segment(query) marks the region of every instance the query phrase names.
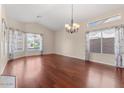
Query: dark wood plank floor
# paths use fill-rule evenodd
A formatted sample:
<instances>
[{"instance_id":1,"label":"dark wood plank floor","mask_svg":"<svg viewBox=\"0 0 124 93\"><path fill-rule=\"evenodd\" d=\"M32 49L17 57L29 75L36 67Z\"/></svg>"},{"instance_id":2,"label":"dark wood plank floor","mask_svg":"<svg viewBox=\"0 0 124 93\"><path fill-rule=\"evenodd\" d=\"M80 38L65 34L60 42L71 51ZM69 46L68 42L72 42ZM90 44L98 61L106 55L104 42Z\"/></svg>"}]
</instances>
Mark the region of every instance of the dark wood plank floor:
<instances>
[{"instance_id":1,"label":"dark wood plank floor","mask_svg":"<svg viewBox=\"0 0 124 93\"><path fill-rule=\"evenodd\" d=\"M114 67L100 64L89 62L85 62L81 60L67 57L62 56L53 54L53 55L40 56L30 57L20 58L13 61L8 62L8 63L3 74L4 75L13 75L17 77L17 87L21 87L23 88L30 87L35 88L33 87L42 88L71 88L92 87L106 87L104 88L113 87L124 87L124 70L122 69L118 69Z\"/></svg>"}]
</instances>

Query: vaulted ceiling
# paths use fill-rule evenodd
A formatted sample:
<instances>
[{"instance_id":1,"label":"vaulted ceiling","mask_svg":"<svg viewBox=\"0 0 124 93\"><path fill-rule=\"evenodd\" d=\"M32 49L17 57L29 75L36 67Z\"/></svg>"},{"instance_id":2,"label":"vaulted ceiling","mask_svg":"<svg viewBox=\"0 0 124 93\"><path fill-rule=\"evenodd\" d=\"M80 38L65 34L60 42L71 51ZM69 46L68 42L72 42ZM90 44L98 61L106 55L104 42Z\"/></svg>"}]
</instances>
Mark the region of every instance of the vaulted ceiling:
<instances>
[{"instance_id":1,"label":"vaulted ceiling","mask_svg":"<svg viewBox=\"0 0 124 93\"><path fill-rule=\"evenodd\" d=\"M70 23L71 13L71 5L67 4L35 4L14 4L16 5L13 4L9 5L5 5L5 6L7 10L7 14L9 17L18 21L25 22L37 22L41 24L54 31L58 31L63 28L65 23ZM124 5L113 4L115 5L110 4L104 5L106 4L80 4L78 5L74 5L74 20L77 22L83 22L87 21L87 20L97 16L103 15L105 13L122 8L124 8ZM37 19L37 16L41 16L39 17Z\"/></svg>"}]
</instances>

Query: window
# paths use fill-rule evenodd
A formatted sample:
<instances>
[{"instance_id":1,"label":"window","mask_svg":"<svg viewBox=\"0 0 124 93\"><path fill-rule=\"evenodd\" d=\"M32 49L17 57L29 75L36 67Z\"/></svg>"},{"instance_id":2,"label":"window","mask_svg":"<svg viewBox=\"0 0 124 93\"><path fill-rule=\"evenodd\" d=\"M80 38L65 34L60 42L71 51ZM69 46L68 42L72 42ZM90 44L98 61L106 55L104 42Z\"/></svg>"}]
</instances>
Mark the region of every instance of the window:
<instances>
[{"instance_id":1,"label":"window","mask_svg":"<svg viewBox=\"0 0 124 93\"><path fill-rule=\"evenodd\" d=\"M30 50L40 50L41 52L42 48L42 39L41 35L37 34L33 34L29 33L26 35L27 39L27 49Z\"/></svg>"},{"instance_id":2,"label":"window","mask_svg":"<svg viewBox=\"0 0 124 93\"><path fill-rule=\"evenodd\" d=\"M24 51L24 33L20 31L14 31L14 52L19 52Z\"/></svg>"},{"instance_id":3,"label":"window","mask_svg":"<svg viewBox=\"0 0 124 93\"><path fill-rule=\"evenodd\" d=\"M115 33L115 29L105 29L107 30L103 30L94 32L89 32L90 46L90 52L97 53L103 53L110 54L114 54L114 47Z\"/></svg>"},{"instance_id":4,"label":"window","mask_svg":"<svg viewBox=\"0 0 124 93\"><path fill-rule=\"evenodd\" d=\"M101 32L91 32L89 33L90 43L90 51L93 52L97 53L101 53Z\"/></svg>"},{"instance_id":5,"label":"window","mask_svg":"<svg viewBox=\"0 0 124 93\"><path fill-rule=\"evenodd\" d=\"M32 52L36 51L36 53L38 49L38 51L42 51L42 36L38 34L26 33L21 32L23 31L16 31L18 30L14 31L14 29L9 29L9 55L8 53L9 57L15 56L14 55L16 52L18 56L18 53L23 52L25 51L23 50L30 51L35 50Z\"/></svg>"},{"instance_id":6,"label":"window","mask_svg":"<svg viewBox=\"0 0 124 93\"><path fill-rule=\"evenodd\" d=\"M112 22L110 21L115 21L121 19L121 16L119 14L118 16L114 16L106 19L104 22L105 23Z\"/></svg>"},{"instance_id":7,"label":"window","mask_svg":"<svg viewBox=\"0 0 124 93\"><path fill-rule=\"evenodd\" d=\"M103 24L114 21L122 19L121 18L121 16L119 15L115 15L117 16L114 16L106 18L99 20L91 22L88 23L88 27L92 27Z\"/></svg>"},{"instance_id":8,"label":"window","mask_svg":"<svg viewBox=\"0 0 124 93\"><path fill-rule=\"evenodd\" d=\"M115 34L115 30L113 29L108 29L103 31L102 32L102 53L113 54L114 54L114 44Z\"/></svg>"}]
</instances>

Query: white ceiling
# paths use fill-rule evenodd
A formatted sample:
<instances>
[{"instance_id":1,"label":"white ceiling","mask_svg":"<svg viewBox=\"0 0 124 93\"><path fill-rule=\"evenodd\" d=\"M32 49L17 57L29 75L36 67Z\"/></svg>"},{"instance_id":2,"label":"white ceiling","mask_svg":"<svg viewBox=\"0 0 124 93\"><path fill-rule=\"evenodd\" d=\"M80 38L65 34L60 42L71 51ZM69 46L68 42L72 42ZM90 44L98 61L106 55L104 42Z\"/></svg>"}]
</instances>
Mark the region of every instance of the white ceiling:
<instances>
[{"instance_id":1,"label":"white ceiling","mask_svg":"<svg viewBox=\"0 0 124 93\"><path fill-rule=\"evenodd\" d=\"M7 10L7 14L9 17L19 21L26 22L37 22L41 24L54 31L58 31L63 28L65 23L70 23L71 11L71 5L65 4L62 5L62 4L30 4L26 5L26 4L13 4L9 5L5 5ZM81 4L77 5L74 5L74 17L76 22L80 22L80 23L97 16L103 15L105 13L122 8L124 8L124 5L120 5L114 4L116 5L109 4L105 5L91 4ZM37 18L36 16L40 16L38 15L42 16L41 18Z\"/></svg>"}]
</instances>

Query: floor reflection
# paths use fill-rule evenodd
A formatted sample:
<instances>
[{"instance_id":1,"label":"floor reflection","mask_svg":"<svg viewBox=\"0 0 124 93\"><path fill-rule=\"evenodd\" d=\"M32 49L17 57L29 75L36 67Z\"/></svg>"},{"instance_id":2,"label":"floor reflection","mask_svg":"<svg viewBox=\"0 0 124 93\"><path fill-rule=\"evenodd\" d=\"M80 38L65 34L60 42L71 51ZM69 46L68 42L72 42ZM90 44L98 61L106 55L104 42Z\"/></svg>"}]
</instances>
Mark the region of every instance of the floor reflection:
<instances>
[{"instance_id":1,"label":"floor reflection","mask_svg":"<svg viewBox=\"0 0 124 93\"><path fill-rule=\"evenodd\" d=\"M26 57L21 58L8 62L8 63L3 74L6 75L13 75L17 77L17 87L38 87L36 88L43 87L51 87L49 88L56 87L91 87L95 88L100 87L108 88L111 87L124 87L124 69L117 69L114 67L100 64L89 62L85 62L81 60L76 59L62 56L56 55L46 55L48 56L44 56Z\"/></svg>"}]
</instances>

